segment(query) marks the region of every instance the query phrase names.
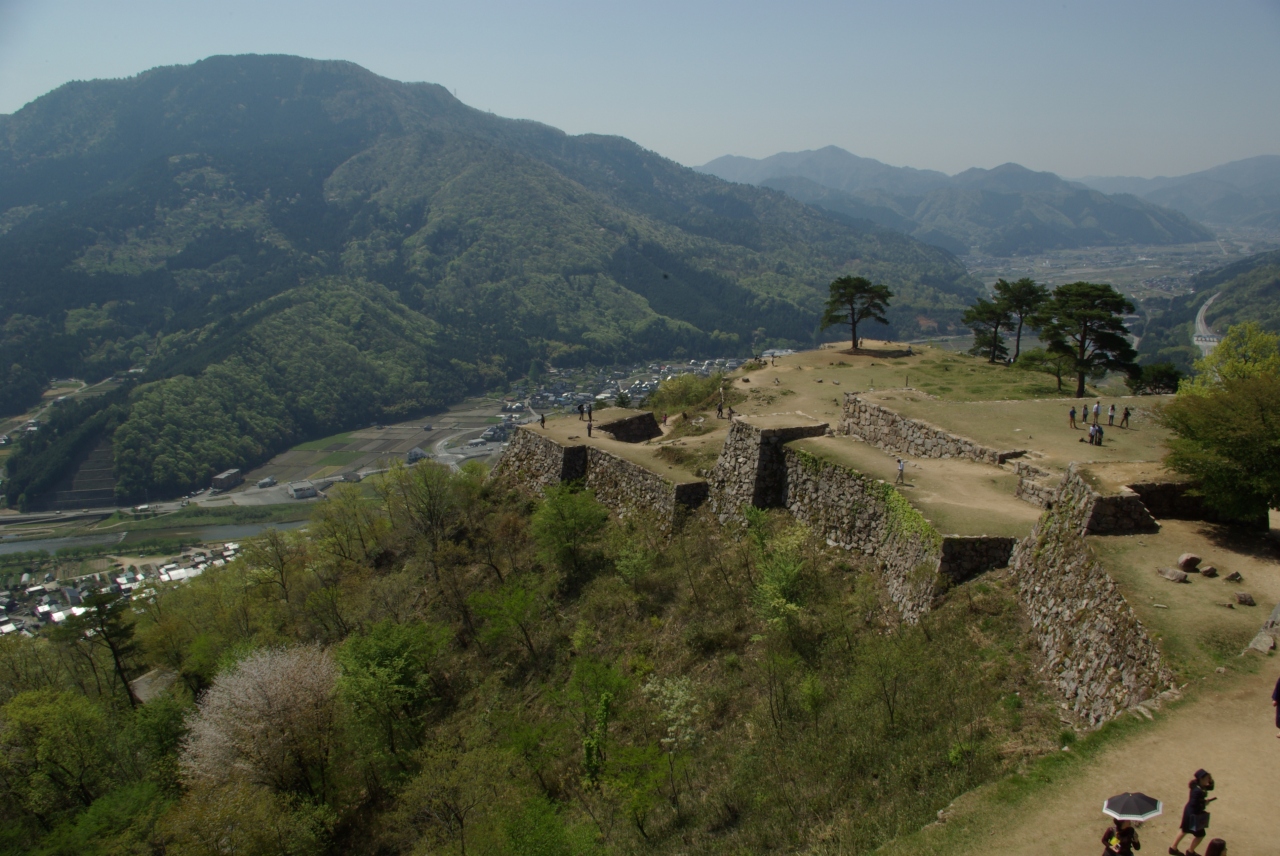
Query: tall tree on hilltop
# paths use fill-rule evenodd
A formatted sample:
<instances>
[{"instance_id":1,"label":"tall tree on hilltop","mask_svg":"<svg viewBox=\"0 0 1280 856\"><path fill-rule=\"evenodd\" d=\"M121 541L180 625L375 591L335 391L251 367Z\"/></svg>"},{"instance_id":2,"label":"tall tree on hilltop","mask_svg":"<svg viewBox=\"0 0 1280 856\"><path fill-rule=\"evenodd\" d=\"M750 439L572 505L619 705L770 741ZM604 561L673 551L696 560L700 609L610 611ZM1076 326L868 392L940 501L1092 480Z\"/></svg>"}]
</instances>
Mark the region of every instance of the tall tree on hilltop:
<instances>
[{"instance_id":1,"label":"tall tree on hilltop","mask_svg":"<svg viewBox=\"0 0 1280 856\"><path fill-rule=\"evenodd\" d=\"M1049 296L1048 289L1025 277L1011 283L999 278L994 287L995 302L1003 305L1011 317L1016 319L1015 345L1013 360L1017 360L1020 354L1020 341L1025 323L1032 322L1032 329L1037 329L1034 325L1034 318Z\"/></svg>"},{"instance_id":2,"label":"tall tree on hilltop","mask_svg":"<svg viewBox=\"0 0 1280 856\"><path fill-rule=\"evenodd\" d=\"M837 324L849 323L851 329L851 349L858 350L857 326L860 321L874 320L887 325L884 314L893 293L885 285L872 283L864 277L843 276L831 282L829 288L830 295L820 324L823 330Z\"/></svg>"},{"instance_id":3,"label":"tall tree on hilltop","mask_svg":"<svg viewBox=\"0 0 1280 856\"><path fill-rule=\"evenodd\" d=\"M1008 352L1000 331L1012 329L1013 323L1009 312L1005 305L998 301L980 299L971 306L966 309L962 317L962 323L974 332L974 344L969 352L978 355L989 354L989 363L995 363L997 359L1006 357Z\"/></svg>"},{"instance_id":4,"label":"tall tree on hilltop","mask_svg":"<svg viewBox=\"0 0 1280 856\"><path fill-rule=\"evenodd\" d=\"M1125 371L1130 374L1137 370L1135 362L1136 353L1125 336L1127 330L1120 315L1134 312L1134 305L1108 284L1097 284L1081 281L1057 287L1033 321L1040 329L1050 352L1069 354L1074 358L1077 377L1076 398L1084 398L1086 376L1098 376L1109 370Z\"/></svg>"}]
</instances>

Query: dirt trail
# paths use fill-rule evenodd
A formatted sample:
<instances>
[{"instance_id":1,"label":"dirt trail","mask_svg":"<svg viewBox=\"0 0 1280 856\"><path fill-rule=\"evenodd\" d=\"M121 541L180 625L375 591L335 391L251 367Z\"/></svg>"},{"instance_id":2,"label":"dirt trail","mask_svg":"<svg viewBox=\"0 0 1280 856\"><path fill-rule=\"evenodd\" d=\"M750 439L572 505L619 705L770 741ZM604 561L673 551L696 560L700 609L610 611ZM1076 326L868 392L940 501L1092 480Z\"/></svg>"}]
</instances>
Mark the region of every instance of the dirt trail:
<instances>
[{"instance_id":1,"label":"dirt trail","mask_svg":"<svg viewBox=\"0 0 1280 856\"><path fill-rule=\"evenodd\" d=\"M1270 659L1257 674L1226 678L1211 676L1198 699L1162 717L1152 728L1107 750L1084 772L1030 800L1036 805L974 850L988 856L1077 856L1101 852L1100 837L1108 823L1100 808L1105 797L1128 790L1142 791L1164 800L1164 814L1142 826L1143 853L1164 854L1175 837L1189 781L1198 766L1215 775L1217 801L1210 804L1210 837L1224 837L1231 856L1269 856L1280 851L1280 747L1270 697L1277 676L1276 659Z\"/></svg>"}]
</instances>

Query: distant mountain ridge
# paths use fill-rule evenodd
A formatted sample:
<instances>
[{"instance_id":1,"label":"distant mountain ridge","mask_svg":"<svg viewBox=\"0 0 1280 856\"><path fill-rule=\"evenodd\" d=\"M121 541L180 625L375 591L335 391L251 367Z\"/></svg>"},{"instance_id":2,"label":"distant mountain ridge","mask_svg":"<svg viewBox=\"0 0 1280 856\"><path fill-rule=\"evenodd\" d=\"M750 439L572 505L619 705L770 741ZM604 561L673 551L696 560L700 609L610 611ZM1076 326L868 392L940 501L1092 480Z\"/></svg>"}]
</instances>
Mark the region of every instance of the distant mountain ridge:
<instances>
[{"instance_id":1,"label":"distant mountain ridge","mask_svg":"<svg viewBox=\"0 0 1280 856\"><path fill-rule=\"evenodd\" d=\"M1129 193L1182 212L1188 216L1209 223L1232 226L1245 226L1272 229L1280 229L1280 155L1264 155L1225 164L1179 177L1136 178L1132 177L1088 177L1080 179L1082 183L1106 193Z\"/></svg>"},{"instance_id":2,"label":"distant mountain ridge","mask_svg":"<svg viewBox=\"0 0 1280 856\"><path fill-rule=\"evenodd\" d=\"M534 360L569 365L685 355L740 354L772 344L812 345L829 280L857 272L894 288L889 330L898 338L952 329L981 287L950 254L864 221L853 223L800 204L784 194L699 174L620 137L568 134L536 122L505 119L468 107L439 85L391 81L350 63L281 56L239 56L155 69L128 79L69 83L0 120L0 410L21 413L51 377L103 378L133 367L145 370L115 436L118 491L122 497L184 492L223 468L251 465L303 437L430 410L527 373ZM77 437L46 452L63 463L98 437ZM28 471L30 485L49 484L47 475Z\"/></svg>"},{"instance_id":3,"label":"distant mountain ridge","mask_svg":"<svg viewBox=\"0 0 1280 856\"><path fill-rule=\"evenodd\" d=\"M1131 195L1108 195L1048 172L1034 172L1011 162L991 169L971 168L952 177L935 171L890 166L870 158L861 158L832 145L815 151L782 153L758 160L733 156L720 157L696 169L730 180L779 189L808 204L823 208L851 220L866 219L962 255L975 250L997 256L1094 245L1183 243L1211 239L1214 234L1186 216Z\"/></svg>"}]
</instances>

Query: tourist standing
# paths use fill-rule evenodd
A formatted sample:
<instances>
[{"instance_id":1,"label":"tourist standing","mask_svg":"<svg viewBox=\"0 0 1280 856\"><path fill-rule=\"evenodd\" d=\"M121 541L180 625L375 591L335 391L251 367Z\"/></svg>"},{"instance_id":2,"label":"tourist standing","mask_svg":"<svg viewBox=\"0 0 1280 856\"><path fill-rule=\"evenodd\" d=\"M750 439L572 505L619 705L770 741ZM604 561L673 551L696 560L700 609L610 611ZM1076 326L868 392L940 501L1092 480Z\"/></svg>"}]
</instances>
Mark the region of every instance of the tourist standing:
<instances>
[{"instance_id":1,"label":"tourist standing","mask_svg":"<svg viewBox=\"0 0 1280 856\"><path fill-rule=\"evenodd\" d=\"M903 459L899 458L897 460L897 476L895 484L905 484L905 478L904 473L905 467L905 463ZM1280 683L1278 683L1278 687L1280 687Z\"/></svg>"},{"instance_id":2,"label":"tourist standing","mask_svg":"<svg viewBox=\"0 0 1280 856\"><path fill-rule=\"evenodd\" d=\"M584 405L580 403L577 406L577 410L579 414L579 419L581 422L584 418Z\"/></svg>"},{"instance_id":3,"label":"tourist standing","mask_svg":"<svg viewBox=\"0 0 1280 856\"><path fill-rule=\"evenodd\" d=\"M587 421L590 422L592 421L593 408L592 404L588 403L586 409L587 417Z\"/></svg>"},{"instance_id":4,"label":"tourist standing","mask_svg":"<svg viewBox=\"0 0 1280 856\"><path fill-rule=\"evenodd\" d=\"M1095 425L1099 422L1101 410L1100 401L1096 401L1093 407L1093 421Z\"/></svg>"},{"instance_id":5,"label":"tourist standing","mask_svg":"<svg viewBox=\"0 0 1280 856\"><path fill-rule=\"evenodd\" d=\"M590 421L588 421L587 428L587 434L588 438L592 438L592 433L593 423Z\"/></svg>"},{"instance_id":6,"label":"tourist standing","mask_svg":"<svg viewBox=\"0 0 1280 856\"><path fill-rule=\"evenodd\" d=\"M1069 424L1070 428L1075 429L1077 428L1077 410L1074 405L1070 408L1069 415Z\"/></svg>"},{"instance_id":7,"label":"tourist standing","mask_svg":"<svg viewBox=\"0 0 1280 856\"><path fill-rule=\"evenodd\" d=\"M1114 824L1105 831L1101 839L1105 849L1104 854L1120 854L1120 856L1132 856L1134 850L1141 850L1141 845L1134 822L1126 820L1116 820Z\"/></svg>"},{"instance_id":8,"label":"tourist standing","mask_svg":"<svg viewBox=\"0 0 1280 856\"><path fill-rule=\"evenodd\" d=\"M1103 446L1104 432L1104 428L1099 424L1094 427L1096 427L1096 446Z\"/></svg>"},{"instance_id":9,"label":"tourist standing","mask_svg":"<svg viewBox=\"0 0 1280 856\"><path fill-rule=\"evenodd\" d=\"M545 418L545 414L540 414L539 423L541 428L545 429L546 422Z\"/></svg>"},{"instance_id":10,"label":"tourist standing","mask_svg":"<svg viewBox=\"0 0 1280 856\"><path fill-rule=\"evenodd\" d=\"M1189 785L1189 798L1184 808L1180 825L1180 831L1169 851L1170 856L1184 856L1177 846L1186 835L1191 835L1193 839L1190 848L1185 852L1189 856L1196 853L1196 848L1205 836L1209 820L1207 809L1207 803L1216 799L1206 796L1214 787L1213 777L1206 771L1202 769L1196 771Z\"/></svg>"},{"instance_id":11,"label":"tourist standing","mask_svg":"<svg viewBox=\"0 0 1280 856\"><path fill-rule=\"evenodd\" d=\"M1123 411L1120 426L1122 428L1128 428L1131 412L1130 408L1126 406Z\"/></svg>"},{"instance_id":12,"label":"tourist standing","mask_svg":"<svg viewBox=\"0 0 1280 856\"><path fill-rule=\"evenodd\" d=\"M1108 413L1108 426L1113 426L1116 414L1116 406L1114 403L1110 405Z\"/></svg>"}]
</instances>

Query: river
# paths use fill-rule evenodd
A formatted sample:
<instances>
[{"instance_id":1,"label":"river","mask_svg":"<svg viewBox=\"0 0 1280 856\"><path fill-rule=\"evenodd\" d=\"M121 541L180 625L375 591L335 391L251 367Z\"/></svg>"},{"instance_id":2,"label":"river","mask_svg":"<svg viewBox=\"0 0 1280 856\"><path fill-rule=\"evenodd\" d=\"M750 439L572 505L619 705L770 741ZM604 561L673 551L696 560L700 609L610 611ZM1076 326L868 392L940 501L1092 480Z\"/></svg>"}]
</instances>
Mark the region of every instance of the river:
<instances>
[{"instance_id":1,"label":"river","mask_svg":"<svg viewBox=\"0 0 1280 856\"><path fill-rule=\"evenodd\" d=\"M140 538L159 538L190 537L207 542L249 539L268 528L283 529L293 529L305 526L308 520L278 523L240 524L185 528L170 530L145 530L137 533ZM108 545L118 543L126 536L127 532L18 541L8 540L0 541L0 555L43 550L52 554L63 548Z\"/></svg>"}]
</instances>

